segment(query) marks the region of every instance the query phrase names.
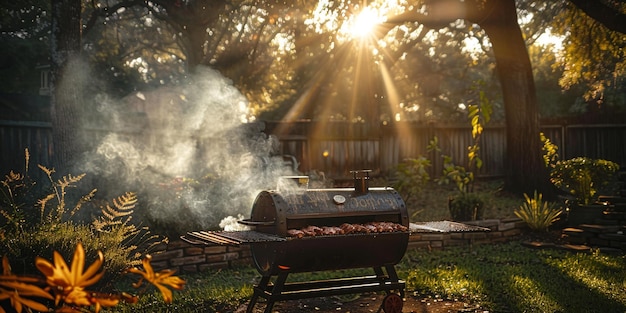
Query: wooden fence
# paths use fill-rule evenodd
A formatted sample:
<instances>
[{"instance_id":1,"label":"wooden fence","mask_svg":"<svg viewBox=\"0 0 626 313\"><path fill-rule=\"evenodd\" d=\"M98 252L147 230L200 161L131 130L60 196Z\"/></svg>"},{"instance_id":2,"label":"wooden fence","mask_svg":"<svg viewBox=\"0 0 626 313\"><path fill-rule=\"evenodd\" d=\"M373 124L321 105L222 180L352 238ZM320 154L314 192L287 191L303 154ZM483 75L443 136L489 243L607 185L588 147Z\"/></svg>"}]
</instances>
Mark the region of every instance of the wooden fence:
<instances>
[{"instance_id":1,"label":"wooden fence","mask_svg":"<svg viewBox=\"0 0 626 313\"><path fill-rule=\"evenodd\" d=\"M333 177L348 177L350 169L368 168L388 175L403 159L423 156L432 161L431 175L436 176L442 171L443 165L442 155L451 156L455 164L463 165L467 164L467 147L473 144L470 127L466 125L399 123L374 127L364 124L327 123L302 122L289 124L275 123L267 123L267 131L276 135L282 144L280 153L294 155L301 163L301 171L320 170ZM542 125L541 130L559 149L560 159L566 159L581 156L611 160L625 167L626 163L626 124L595 124L593 125ZM495 177L504 175L506 152L506 126L486 126L480 141L480 156L483 161L483 167L478 171L477 176ZM429 141L436 137L441 153L429 152L427 148Z\"/></svg>"},{"instance_id":2,"label":"wooden fence","mask_svg":"<svg viewBox=\"0 0 626 313\"><path fill-rule=\"evenodd\" d=\"M415 123L398 123L387 125L376 125L335 122L298 122L292 123L266 122L265 132L276 136L281 143L278 154L291 155L296 157L301 172L322 171L330 178L350 178L349 171L355 169L372 169L377 174L389 174L403 159L424 156L432 161L431 175L435 176L443 169L441 154L450 155L456 164L465 165L467 161L467 147L472 144L470 128L466 125L423 124ZM626 124L595 124L593 125L543 125L541 131L559 147L559 154L562 159L583 156L610 160L626 166ZM0 121L0 169L3 174L11 170L24 170L24 149L28 148L31 154L30 161L31 167L37 164L52 165L52 140L50 123L40 122L26 122ZM480 156L484 163L477 175L491 177L504 175L504 161L506 157L506 127L502 126L486 126L480 142ZM436 136L442 153L427 152L428 142Z\"/></svg>"}]
</instances>

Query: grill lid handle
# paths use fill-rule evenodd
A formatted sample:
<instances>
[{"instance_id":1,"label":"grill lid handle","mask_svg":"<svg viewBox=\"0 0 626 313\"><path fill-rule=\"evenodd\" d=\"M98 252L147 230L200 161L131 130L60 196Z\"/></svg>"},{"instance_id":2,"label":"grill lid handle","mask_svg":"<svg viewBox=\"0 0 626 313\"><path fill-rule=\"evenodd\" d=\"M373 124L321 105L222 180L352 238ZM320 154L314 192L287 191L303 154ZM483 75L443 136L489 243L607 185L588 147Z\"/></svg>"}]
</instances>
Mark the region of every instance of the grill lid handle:
<instances>
[{"instance_id":1,"label":"grill lid handle","mask_svg":"<svg viewBox=\"0 0 626 313\"><path fill-rule=\"evenodd\" d=\"M251 226L271 226L275 224L275 220L269 221L253 221L250 219L244 219L242 220L238 220L237 222L244 225Z\"/></svg>"}]
</instances>

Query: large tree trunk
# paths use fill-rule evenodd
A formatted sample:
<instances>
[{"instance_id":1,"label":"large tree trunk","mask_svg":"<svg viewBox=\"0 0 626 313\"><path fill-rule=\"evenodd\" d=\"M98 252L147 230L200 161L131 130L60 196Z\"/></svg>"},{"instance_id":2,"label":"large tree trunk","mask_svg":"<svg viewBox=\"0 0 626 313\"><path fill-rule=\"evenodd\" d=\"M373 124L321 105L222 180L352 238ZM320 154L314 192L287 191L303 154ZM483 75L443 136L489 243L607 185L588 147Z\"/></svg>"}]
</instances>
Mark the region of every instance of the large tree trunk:
<instances>
[{"instance_id":1,"label":"large tree trunk","mask_svg":"<svg viewBox=\"0 0 626 313\"><path fill-rule=\"evenodd\" d=\"M472 5L473 13L469 16L485 30L492 44L498 74L502 89L506 117L507 135L506 181L505 182L507 190L525 192L529 193L535 190L542 192L549 192L547 170L542 159L542 145L539 134L540 126L536 93L530 60L517 19L515 4L515 0L490 0L485 2L476 1L485 4L482 8L476 4Z\"/></svg>"},{"instance_id":2,"label":"large tree trunk","mask_svg":"<svg viewBox=\"0 0 626 313\"><path fill-rule=\"evenodd\" d=\"M390 19L389 23L395 24L416 21L433 28L445 27L457 19L463 18L482 27L486 32L492 44L503 95L507 130L507 154L505 166L505 188L510 191L531 193L535 190L546 193L551 191L546 168L542 156L542 146L539 134L540 128L535 86L529 55L517 19L515 0L439 0L428 2L428 14L416 11L406 12Z\"/></svg>"},{"instance_id":3,"label":"large tree trunk","mask_svg":"<svg viewBox=\"0 0 626 313\"><path fill-rule=\"evenodd\" d=\"M52 47L51 56L52 70L51 115L53 135L54 163L57 170L66 171L75 165L78 158L83 150L82 137L79 127L82 115L83 95L81 86L85 83L86 77L80 75L85 69L80 59L81 41L81 0L52 0Z\"/></svg>"}]
</instances>

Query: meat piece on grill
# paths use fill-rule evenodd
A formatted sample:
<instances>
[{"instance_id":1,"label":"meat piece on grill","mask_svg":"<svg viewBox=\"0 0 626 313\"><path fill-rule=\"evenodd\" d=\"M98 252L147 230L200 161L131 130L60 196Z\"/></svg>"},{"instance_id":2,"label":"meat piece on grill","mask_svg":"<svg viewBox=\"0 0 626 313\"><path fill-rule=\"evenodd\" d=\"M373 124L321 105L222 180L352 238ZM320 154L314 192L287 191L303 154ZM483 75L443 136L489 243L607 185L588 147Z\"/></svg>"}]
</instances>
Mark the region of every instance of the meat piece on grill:
<instances>
[{"instance_id":1,"label":"meat piece on grill","mask_svg":"<svg viewBox=\"0 0 626 313\"><path fill-rule=\"evenodd\" d=\"M352 224L353 227L354 225L354 233L368 233L371 231L368 228L361 224Z\"/></svg>"},{"instance_id":2,"label":"meat piece on grill","mask_svg":"<svg viewBox=\"0 0 626 313\"><path fill-rule=\"evenodd\" d=\"M393 232L396 230L394 224L395 226L395 223L387 222L382 222L380 228L381 228L383 232Z\"/></svg>"},{"instance_id":3,"label":"meat piece on grill","mask_svg":"<svg viewBox=\"0 0 626 313\"><path fill-rule=\"evenodd\" d=\"M305 234L302 230L294 229L289 229L287 232L288 236L293 237L299 238L303 238L305 235Z\"/></svg>"},{"instance_id":4,"label":"meat piece on grill","mask_svg":"<svg viewBox=\"0 0 626 313\"><path fill-rule=\"evenodd\" d=\"M357 228L353 225L348 223L345 223L339 226L343 231L344 234L350 234L355 233L357 232Z\"/></svg>"},{"instance_id":5,"label":"meat piece on grill","mask_svg":"<svg viewBox=\"0 0 626 313\"><path fill-rule=\"evenodd\" d=\"M370 233L374 233L378 232L378 230L376 226L371 224L366 224L365 227L367 231L365 232Z\"/></svg>"},{"instance_id":6,"label":"meat piece on grill","mask_svg":"<svg viewBox=\"0 0 626 313\"><path fill-rule=\"evenodd\" d=\"M336 235L337 233L337 231L332 227L331 227L326 226L322 227L322 234L325 235Z\"/></svg>"},{"instance_id":7,"label":"meat piece on grill","mask_svg":"<svg viewBox=\"0 0 626 313\"><path fill-rule=\"evenodd\" d=\"M311 225L304 228L302 228L302 230L305 234L307 236L313 236L322 235L323 233L323 232L322 228L315 226Z\"/></svg>"},{"instance_id":8,"label":"meat piece on grill","mask_svg":"<svg viewBox=\"0 0 626 313\"><path fill-rule=\"evenodd\" d=\"M396 228L395 229L400 232L404 232L408 231L408 227L405 226L400 224L395 224Z\"/></svg>"},{"instance_id":9,"label":"meat piece on grill","mask_svg":"<svg viewBox=\"0 0 626 313\"><path fill-rule=\"evenodd\" d=\"M344 230L339 227L333 226L323 226L322 229L322 234L325 235L340 235L345 233Z\"/></svg>"}]
</instances>

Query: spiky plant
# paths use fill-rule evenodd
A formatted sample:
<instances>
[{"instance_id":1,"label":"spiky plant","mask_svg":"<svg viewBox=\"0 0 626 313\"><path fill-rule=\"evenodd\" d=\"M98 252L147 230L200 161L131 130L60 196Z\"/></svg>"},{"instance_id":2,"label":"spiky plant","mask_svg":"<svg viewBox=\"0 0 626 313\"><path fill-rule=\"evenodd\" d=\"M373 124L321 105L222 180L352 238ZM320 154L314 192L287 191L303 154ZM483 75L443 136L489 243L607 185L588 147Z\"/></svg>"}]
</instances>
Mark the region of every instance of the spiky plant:
<instances>
[{"instance_id":1,"label":"spiky plant","mask_svg":"<svg viewBox=\"0 0 626 313\"><path fill-rule=\"evenodd\" d=\"M558 221L563 210L556 202L543 201L542 194L535 191L533 197L531 198L526 194L524 193L525 201L519 208L514 211L514 214L525 222L526 222L531 230L543 232L543 231L547 231L550 226L557 221Z\"/></svg>"}]
</instances>

